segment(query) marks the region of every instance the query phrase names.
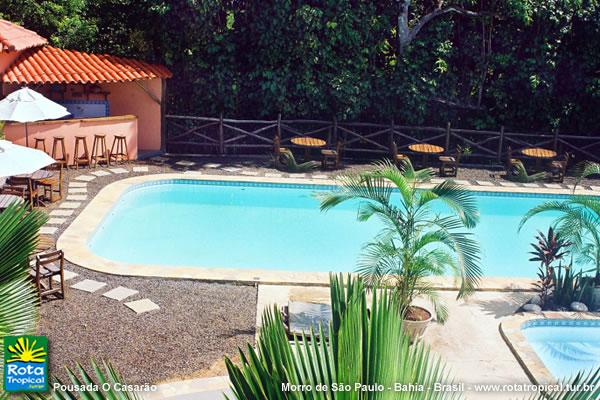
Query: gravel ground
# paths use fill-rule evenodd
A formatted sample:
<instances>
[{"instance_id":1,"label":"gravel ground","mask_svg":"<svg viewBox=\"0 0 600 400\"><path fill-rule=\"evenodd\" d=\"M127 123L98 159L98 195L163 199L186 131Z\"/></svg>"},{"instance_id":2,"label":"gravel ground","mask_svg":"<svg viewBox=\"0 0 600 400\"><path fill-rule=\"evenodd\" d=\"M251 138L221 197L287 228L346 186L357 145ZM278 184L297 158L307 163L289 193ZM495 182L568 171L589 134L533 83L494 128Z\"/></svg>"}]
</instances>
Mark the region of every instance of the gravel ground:
<instances>
[{"instance_id":1,"label":"gravel ground","mask_svg":"<svg viewBox=\"0 0 600 400\"><path fill-rule=\"evenodd\" d=\"M126 277L98 273L67 263L66 269L79 273L81 277L71 280L69 284L85 278L107 282L107 286L96 293L88 293L68 288L66 300L47 301L42 305L39 333L49 336L52 372L64 377L63 365L73 366L75 362L88 363L90 358L109 359L131 383L154 383L201 376L221 375L225 373L222 361L224 355L235 355L238 347L255 340L256 288L251 286L241 286L184 280ZM135 166L148 166L149 171L141 173L117 174L98 178L88 183L88 201L101 189L110 182L136 175L199 170L206 174L232 174L220 168L238 167L261 174L276 171L269 167L269 161L265 159L234 159L171 157L164 163L138 161L125 167L130 170ZM125 301L148 298L161 306L160 310L137 315L119 302L101 296L105 291L120 285L137 290L138 294ZM502 180L502 171L497 169L460 168L458 179L470 180ZM69 181L77 176L91 173L88 169L65 171L65 196ZM53 236L58 237L76 215L84 208L84 203ZM196 162L193 167L180 167L174 163L183 159ZM346 165L344 170L369 168L369 164ZM341 171L327 172L317 171L313 174L334 176ZM56 203L41 209L49 211L57 207ZM207 168L206 164L220 164L219 168ZM567 178L566 183L573 183L573 178ZM584 185L595 184L585 180Z\"/></svg>"}]
</instances>

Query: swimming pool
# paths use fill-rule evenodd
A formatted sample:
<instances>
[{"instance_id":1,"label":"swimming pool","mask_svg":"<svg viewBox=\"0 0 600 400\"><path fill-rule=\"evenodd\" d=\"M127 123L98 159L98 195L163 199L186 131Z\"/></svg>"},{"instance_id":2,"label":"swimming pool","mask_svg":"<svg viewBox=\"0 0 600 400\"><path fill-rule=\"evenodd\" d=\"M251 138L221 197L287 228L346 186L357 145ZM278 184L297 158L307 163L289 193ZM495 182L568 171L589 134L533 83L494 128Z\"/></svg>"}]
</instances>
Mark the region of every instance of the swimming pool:
<instances>
[{"instance_id":1,"label":"swimming pool","mask_svg":"<svg viewBox=\"0 0 600 400\"><path fill-rule=\"evenodd\" d=\"M522 326L523 333L545 366L556 379L566 379L581 371L589 371L600 367L600 320L581 320L548 319L544 320L533 320L525 322Z\"/></svg>"},{"instance_id":2,"label":"swimming pool","mask_svg":"<svg viewBox=\"0 0 600 400\"><path fill-rule=\"evenodd\" d=\"M124 263L162 265L169 267L198 267L252 269L310 272L319 271L353 271L362 247L381 229L378 221L360 222L356 220L357 204L346 203L326 213L320 213L315 193L335 189L326 185L305 185L203 180L171 179L152 181L134 185L124 192L103 219L86 244L93 253L106 259ZM474 192L481 214L481 222L473 231L482 248L482 265L485 276L534 277L537 267L528 261L529 244L537 230L546 230L554 217L550 214L534 217L519 234L516 227L524 213L532 207L548 200L562 197L555 195Z\"/></svg>"}]
</instances>

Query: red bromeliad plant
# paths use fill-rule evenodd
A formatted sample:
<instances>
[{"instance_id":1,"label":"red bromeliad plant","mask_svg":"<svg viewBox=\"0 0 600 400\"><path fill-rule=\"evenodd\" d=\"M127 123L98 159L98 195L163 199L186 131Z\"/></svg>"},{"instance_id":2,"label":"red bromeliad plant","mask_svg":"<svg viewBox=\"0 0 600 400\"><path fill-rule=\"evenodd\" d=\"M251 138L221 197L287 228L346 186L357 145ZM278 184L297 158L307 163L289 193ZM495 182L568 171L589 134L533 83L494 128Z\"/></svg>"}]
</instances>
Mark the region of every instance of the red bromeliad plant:
<instances>
[{"instance_id":1,"label":"red bromeliad plant","mask_svg":"<svg viewBox=\"0 0 600 400\"><path fill-rule=\"evenodd\" d=\"M540 262L540 266L538 274L541 282L534 284L540 290L540 298L543 306L548 298L550 291L554 285L554 279L555 275L553 263L557 261L561 262L568 253L567 248L572 244L561 238L559 234L555 232L551 226L545 236L540 230L536 236L537 242L530 245L535 249L529 253L534 256L528 261L536 261Z\"/></svg>"}]
</instances>

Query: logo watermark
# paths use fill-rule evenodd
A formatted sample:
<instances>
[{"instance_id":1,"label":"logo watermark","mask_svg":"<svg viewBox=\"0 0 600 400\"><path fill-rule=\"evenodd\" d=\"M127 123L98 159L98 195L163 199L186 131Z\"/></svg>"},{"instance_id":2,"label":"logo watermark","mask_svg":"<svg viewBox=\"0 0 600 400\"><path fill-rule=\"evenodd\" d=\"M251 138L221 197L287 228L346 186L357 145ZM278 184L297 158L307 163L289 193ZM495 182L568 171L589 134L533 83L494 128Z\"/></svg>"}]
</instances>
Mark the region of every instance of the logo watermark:
<instances>
[{"instance_id":1,"label":"logo watermark","mask_svg":"<svg viewBox=\"0 0 600 400\"><path fill-rule=\"evenodd\" d=\"M44 336L6 336L4 339L4 390L8 392L44 392L48 390L48 339Z\"/></svg>"}]
</instances>

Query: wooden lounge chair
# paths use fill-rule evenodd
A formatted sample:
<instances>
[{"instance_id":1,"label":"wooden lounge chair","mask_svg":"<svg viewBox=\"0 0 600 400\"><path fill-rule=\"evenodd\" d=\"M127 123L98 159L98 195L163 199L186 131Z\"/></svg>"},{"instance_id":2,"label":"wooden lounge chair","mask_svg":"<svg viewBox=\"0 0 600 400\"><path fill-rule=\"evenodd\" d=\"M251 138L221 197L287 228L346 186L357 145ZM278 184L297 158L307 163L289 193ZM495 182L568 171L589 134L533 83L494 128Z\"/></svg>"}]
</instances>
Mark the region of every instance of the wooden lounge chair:
<instances>
[{"instance_id":1,"label":"wooden lounge chair","mask_svg":"<svg viewBox=\"0 0 600 400\"><path fill-rule=\"evenodd\" d=\"M336 169L340 168L340 163L342 147L342 141L338 139L335 149L321 149L322 161L322 168L325 169L329 168Z\"/></svg>"},{"instance_id":2,"label":"wooden lounge chair","mask_svg":"<svg viewBox=\"0 0 600 400\"><path fill-rule=\"evenodd\" d=\"M401 154L398 153L398 149L397 145L394 140L391 140L390 145L390 152L392 160L396 165L401 166L402 162L408 159L408 156Z\"/></svg>"},{"instance_id":3,"label":"wooden lounge chair","mask_svg":"<svg viewBox=\"0 0 600 400\"><path fill-rule=\"evenodd\" d=\"M323 332L327 340L329 333L328 329L332 316L332 312L331 305L320 303L312 303L300 301L289 301L288 305L283 307L281 311L285 327L289 338L300 337L304 334L309 338L311 337L311 327L317 337L319 333L319 325L323 327Z\"/></svg>"},{"instance_id":4,"label":"wooden lounge chair","mask_svg":"<svg viewBox=\"0 0 600 400\"><path fill-rule=\"evenodd\" d=\"M33 208L36 203L37 205L39 193L37 188L33 184L32 180L28 178L22 177L11 177L8 181L8 186L12 187L13 189L21 192L24 199L29 202L31 208Z\"/></svg>"},{"instance_id":5,"label":"wooden lounge chair","mask_svg":"<svg viewBox=\"0 0 600 400\"><path fill-rule=\"evenodd\" d=\"M551 161L550 164L549 178L550 182L563 183L568 164L569 161L572 156L570 152L566 152L561 159Z\"/></svg>"},{"instance_id":6,"label":"wooden lounge chair","mask_svg":"<svg viewBox=\"0 0 600 400\"><path fill-rule=\"evenodd\" d=\"M34 268L31 272L32 277L37 288L40 300L45 297L51 295L56 295L63 299L65 298L64 281L64 254L62 250L58 250L49 252L36 255ZM59 286L53 286L53 277L60 276L60 281Z\"/></svg>"},{"instance_id":7,"label":"wooden lounge chair","mask_svg":"<svg viewBox=\"0 0 600 400\"><path fill-rule=\"evenodd\" d=\"M457 147L455 154L450 156L445 155L438 158L440 162L439 173L440 177L456 177L458 171L460 160L462 153L462 149Z\"/></svg>"}]
</instances>

